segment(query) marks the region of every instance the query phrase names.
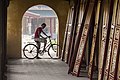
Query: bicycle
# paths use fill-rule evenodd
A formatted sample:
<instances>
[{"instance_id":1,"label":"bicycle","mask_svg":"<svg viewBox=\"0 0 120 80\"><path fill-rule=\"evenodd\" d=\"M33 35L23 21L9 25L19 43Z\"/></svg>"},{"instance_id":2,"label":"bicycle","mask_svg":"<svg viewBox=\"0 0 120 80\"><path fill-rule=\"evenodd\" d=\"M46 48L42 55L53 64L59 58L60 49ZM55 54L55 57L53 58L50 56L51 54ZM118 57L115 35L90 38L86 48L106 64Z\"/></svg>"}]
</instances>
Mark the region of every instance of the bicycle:
<instances>
[{"instance_id":1,"label":"bicycle","mask_svg":"<svg viewBox=\"0 0 120 80\"><path fill-rule=\"evenodd\" d=\"M36 44L30 43L26 44L24 48L23 49L23 53L25 57L29 59L33 59L37 57L39 55L37 54L44 55L45 52L48 52L48 54L50 57L50 58L54 59L58 59L59 58L58 53L60 51L62 51L62 49L58 44L54 43L53 42L50 37L49 39L48 37L49 42L48 40L46 45L44 49L44 46L41 45L39 50L38 46ZM55 41L55 40L54 39L54 41Z\"/></svg>"}]
</instances>

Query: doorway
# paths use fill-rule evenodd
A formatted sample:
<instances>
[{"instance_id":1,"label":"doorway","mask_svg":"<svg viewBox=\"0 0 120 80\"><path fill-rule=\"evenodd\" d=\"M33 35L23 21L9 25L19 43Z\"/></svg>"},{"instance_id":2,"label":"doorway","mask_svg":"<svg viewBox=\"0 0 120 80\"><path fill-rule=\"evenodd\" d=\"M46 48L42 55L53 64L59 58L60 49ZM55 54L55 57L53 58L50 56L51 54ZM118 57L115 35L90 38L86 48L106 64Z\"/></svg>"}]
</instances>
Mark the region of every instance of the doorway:
<instances>
[{"instance_id":1,"label":"doorway","mask_svg":"<svg viewBox=\"0 0 120 80\"><path fill-rule=\"evenodd\" d=\"M48 35L50 35L52 39L54 39L57 43L58 28L58 23L59 25L58 20L58 18L54 10L51 8L45 5L37 5L30 7L24 14L22 20L22 35L21 33L22 38L22 42L21 46L22 44L22 49L20 50L23 50L24 46L29 43L34 43L35 45L34 37L34 33L37 27L43 23L46 23L47 26L46 27L44 30L44 32ZM21 57L24 58L25 58L23 54L23 51L21 51L22 53Z\"/></svg>"}]
</instances>

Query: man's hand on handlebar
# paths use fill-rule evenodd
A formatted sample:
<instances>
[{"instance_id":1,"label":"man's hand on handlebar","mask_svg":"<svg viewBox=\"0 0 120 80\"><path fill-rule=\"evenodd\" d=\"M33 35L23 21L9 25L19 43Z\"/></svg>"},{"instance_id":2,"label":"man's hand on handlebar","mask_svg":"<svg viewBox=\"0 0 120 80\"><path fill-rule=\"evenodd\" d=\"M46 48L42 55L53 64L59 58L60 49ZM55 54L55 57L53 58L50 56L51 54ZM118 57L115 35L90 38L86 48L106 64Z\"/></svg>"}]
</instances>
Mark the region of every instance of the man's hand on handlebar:
<instances>
[{"instance_id":1,"label":"man's hand on handlebar","mask_svg":"<svg viewBox=\"0 0 120 80\"><path fill-rule=\"evenodd\" d=\"M49 39L51 36L48 36Z\"/></svg>"}]
</instances>

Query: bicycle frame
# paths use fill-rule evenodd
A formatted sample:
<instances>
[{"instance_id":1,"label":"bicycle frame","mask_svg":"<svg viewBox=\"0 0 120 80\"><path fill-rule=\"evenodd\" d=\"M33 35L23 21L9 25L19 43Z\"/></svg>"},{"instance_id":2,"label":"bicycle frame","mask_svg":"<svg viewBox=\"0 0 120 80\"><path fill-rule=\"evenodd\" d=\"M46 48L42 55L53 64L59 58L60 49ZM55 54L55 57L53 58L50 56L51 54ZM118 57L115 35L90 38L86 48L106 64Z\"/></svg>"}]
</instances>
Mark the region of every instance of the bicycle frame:
<instances>
[{"instance_id":1,"label":"bicycle frame","mask_svg":"<svg viewBox=\"0 0 120 80\"><path fill-rule=\"evenodd\" d=\"M49 39L48 37L49 40L46 45L45 48L43 45L41 48L44 47L43 49L41 53L40 51L40 55L42 52L44 55L44 52L48 52L47 48L53 44L50 37Z\"/></svg>"}]
</instances>

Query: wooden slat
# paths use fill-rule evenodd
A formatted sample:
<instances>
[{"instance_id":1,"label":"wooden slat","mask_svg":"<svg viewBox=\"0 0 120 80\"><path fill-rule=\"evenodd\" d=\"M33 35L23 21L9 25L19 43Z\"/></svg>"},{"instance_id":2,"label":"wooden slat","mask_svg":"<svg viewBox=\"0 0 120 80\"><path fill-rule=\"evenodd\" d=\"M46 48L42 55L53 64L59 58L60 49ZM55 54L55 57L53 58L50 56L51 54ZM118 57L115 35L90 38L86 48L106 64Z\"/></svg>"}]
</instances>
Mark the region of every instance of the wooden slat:
<instances>
[{"instance_id":1,"label":"wooden slat","mask_svg":"<svg viewBox=\"0 0 120 80\"><path fill-rule=\"evenodd\" d=\"M105 13L105 17L107 18L103 19L102 35L101 46L101 52L99 56L99 65L98 76L98 80L103 80L104 71L104 67L107 53L108 47L109 38L111 25L112 18L113 10L114 1L112 0L108 1L107 2L108 5L106 7L106 3L104 7L105 7L105 12L104 10Z\"/></svg>"},{"instance_id":2,"label":"wooden slat","mask_svg":"<svg viewBox=\"0 0 120 80\"><path fill-rule=\"evenodd\" d=\"M109 16L107 15L106 11L104 10L104 15L103 16L104 18L103 18L103 25L102 25L102 36L101 37L102 37L102 40L101 40L101 50L100 50L100 54L99 54L99 66L98 66L99 68L98 68L99 70L98 70L98 80L101 80L100 78L101 78L102 69L101 69L103 64L102 63L103 63L103 54L105 49L105 40L106 40L106 35L107 35L105 32L107 32L107 26L106 26L106 23L107 21L106 20L108 19L107 17ZM107 18L107 19L106 18ZM104 33L103 32L104 32Z\"/></svg>"},{"instance_id":3,"label":"wooden slat","mask_svg":"<svg viewBox=\"0 0 120 80\"><path fill-rule=\"evenodd\" d=\"M106 80L108 79L109 69L110 62L111 58L111 54L113 41L114 28L116 24L117 15L118 3L117 5L118 1L119 0L115 0L114 9L113 17L112 22L110 34L109 41L108 49L107 54L106 62L104 70L104 75L103 79Z\"/></svg>"},{"instance_id":4,"label":"wooden slat","mask_svg":"<svg viewBox=\"0 0 120 80\"><path fill-rule=\"evenodd\" d=\"M73 35L71 41L71 45L69 49L67 60L67 63L70 64L71 60L71 56L73 55L74 45L75 40L76 36L76 33L78 25L77 22L78 24L79 11L80 13L79 9L80 11L80 6L81 0L76 0L76 10L75 21L72 23L74 23L73 27L74 25L73 31Z\"/></svg>"},{"instance_id":5,"label":"wooden slat","mask_svg":"<svg viewBox=\"0 0 120 80\"><path fill-rule=\"evenodd\" d=\"M117 78L117 80L120 80L120 53L119 56L119 60L118 65L119 63L118 67ZM120 49L120 48L119 47L119 49Z\"/></svg>"},{"instance_id":6,"label":"wooden slat","mask_svg":"<svg viewBox=\"0 0 120 80\"><path fill-rule=\"evenodd\" d=\"M79 46L76 59L75 62L74 68L73 69L73 73L71 73L77 76L79 76L81 64L83 57L83 56L85 52L85 48L87 41L88 33L90 28L89 24L91 21L93 17L94 12L97 2L97 0L94 0L96 1L92 4L90 6L88 10L88 11L85 23L84 25L82 34Z\"/></svg>"},{"instance_id":7,"label":"wooden slat","mask_svg":"<svg viewBox=\"0 0 120 80\"><path fill-rule=\"evenodd\" d=\"M119 52L118 50L119 54L118 52L119 56L118 54L119 58L118 66L117 75L117 80L120 80L120 44L118 48ZM120 0L119 0L118 7L118 11L117 14L118 12L117 17L117 23L120 27ZM120 42L120 39L119 40Z\"/></svg>"},{"instance_id":8,"label":"wooden slat","mask_svg":"<svg viewBox=\"0 0 120 80\"><path fill-rule=\"evenodd\" d=\"M118 24L120 24L119 20L120 22L120 13L119 15L120 11L120 1L118 1L118 8L117 12L116 23L117 25L115 27L114 40L112 49L113 49L111 54L111 58L110 62L111 60L110 64L109 68L110 67L108 80L117 80L117 68L120 68L118 67L118 63L120 48L119 50L120 46L120 25Z\"/></svg>"},{"instance_id":9,"label":"wooden slat","mask_svg":"<svg viewBox=\"0 0 120 80\"><path fill-rule=\"evenodd\" d=\"M71 54L72 47L74 46L73 43L75 38L74 34L75 35L76 28L78 16L79 8L78 7L80 4L80 0L76 0L74 7L74 12L73 16L72 25L70 33L70 37L69 42L68 51L67 62L65 63L68 63L69 57Z\"/></svg>"},{"instance_id":10,"label":"wooden slat","mask_svg":"<svg viewBox=\"0 0 120 80\"><path fill-rule=\"evenodd\" d=\"M104 25L102 27L102 37L101 44L101 48L99 56L99 63L98 61L99 65L98 68L99 66L98 71L98 80L101 80L102 75L101 77L102 72L103 60L104 53L105 49L105 45L107 32L107 27L105 23L107 21L105 20L107 16L107 14L104 10L104 16L102 17L104 17L103 21Z\"/></svg>"},{"instance_id":11,"label":"wooden slat","mask_svg":"<svg viewBox=\"0 0 120 80\"><path fill-rule=\"evenodd\" d=\"M69 24L70 12L70 11L69 9L67 20L65 32L64 37L63 45L62 49L62 53L61 57L62 61L64 61L65 55L65 49L67 37L68 28Z\"/></svg>"},{"instance_id":12,"label":"wooden slat","mask_svg":"<svg viewBox=\"0 0 120 80\"><path fill-rule=\"evenodd\" d=\"M68 30L66 43L65 52L65 62L67 62L68 52L69 45L70 39L70 30L69 32L70 28L69 26Z\"/></svg>"},{"instance_id":13,"label":"wooden slat","mask_svg":"<svg viewBox=\"0 0 120 80\"><path fill-rule=\"evenodd\" d=\"M81 36L82 34L83 29L86 18L89 6L89 4L90 0L87 0L87 2L85 6L85 10L83 16L82 22L80 27L78 31L78 34L76 38L74 49L73 53L70 64L70 69L69 67L68 73L71 73L72 72L74 67L75 61L76 58L79 45Z\"/></svg>"},{"instance_id":14,"label":"wooden slat","mask_svg":"<svg viewBox=\"0 0 120 80\"><path fill-rule=\"evenodd\" d=\"M69 46L71 39L70 41L71 32L70 32L72 28L73 16L74 18L73 13L74 15L74 9L72 9L71 14L70 18L71 16L71 18L68 30L67 39L65 52L66 52L65 58L65 62L68 63L68 58L69 54L67 53L69 53L70 45Z\"/></svg>"},{"instance_id":15,"label":"wooden slat","mask_svg":"<svg viewBox=\"0 0 120 80\"><path fill-rule=\"evenodd\" d=\"M98 29L98 23L100 10L100 2L98 2L97 5L96 13L94 14L96 14L95 19L95 23L93 35L92 44L90 56L90 59L88 72L88 76L90 79L91 80L92 80L93 69L93 65L95 56L95 49L96 45L95 47L96 43L96 39L98 36L97 37Z\"/></svg>"},{"instance_id":16,"label":"wooden slat","mask_svg":"<svg viewBox=\"0 0 120 80\"><path fill-rule=\"evenodd\" d=\"M71 28L71 27L73 16L73 8L74 10L73 6L69 11L67 21L65 34L64 39L63 49L62 54L62 61L66 61L67 53L65 52L69 50L67 49L65 48L68 47L69 38L68 40L69 36L69 35Z\"/></svg>"},{"instance_id":17,"label":"wooden slat","mask_svg":"<svg viewBox=\"0 0 120 80\"><path fill-rule=\"evenodd\" d=\"M65 61L65 52L67 39L68 28L69 24L66 24L66 29L64 37L63 45L62 50L62 58L61 56L62 61Z\"/></svg>"},{"instance_id":18,"label":"wooden slat","mask_svg":"<svg viewBox=\"0 0 120 80\"><path fill-rule=\"evenodd\" d=\"M120 26L116 26L115 31L113 44L112 51L111 61L110 64L110 68L108 80L116 80L116 75L117 71L116 70L116 66L118 63L118 56L119 52L118 48L120 44L119 45L120 41L119 43L120 39L119 41L120 37Z\"/></svg>"},{"instance_id":19,"label":"wooden slat","mask_svg":"<svg viewBox=\"0 0 120 80\"><path fill-rule=\"evenodd\" d=\"M108 51L107 56L106 64L104 74L104 80L107 80L109 68L110 57L112 49L113 36L114 32L114 26L111 30L109 41Z\"/></svg>"},{"instance_id":20,"label":"wooden slat","mask_svg":"<svg viewBox=\"0 0 120 80\"><path fill-rule=\"evenodd\" d=\"M68 64L70 65L72 58L72 57L74 53L75 44L74 43L76 43L76 40L78 36L80 27L82 22L83 17L84 9L85 6L84 1L81 1L79 11L79 16L78 14L79 17L77 23L75 32L74 36L75 38L73 39L75 39L73 43L74 44L73 48L71 48L72 50L70 53L69 57L68 58Z\"/></svg>"}]
</instances>

